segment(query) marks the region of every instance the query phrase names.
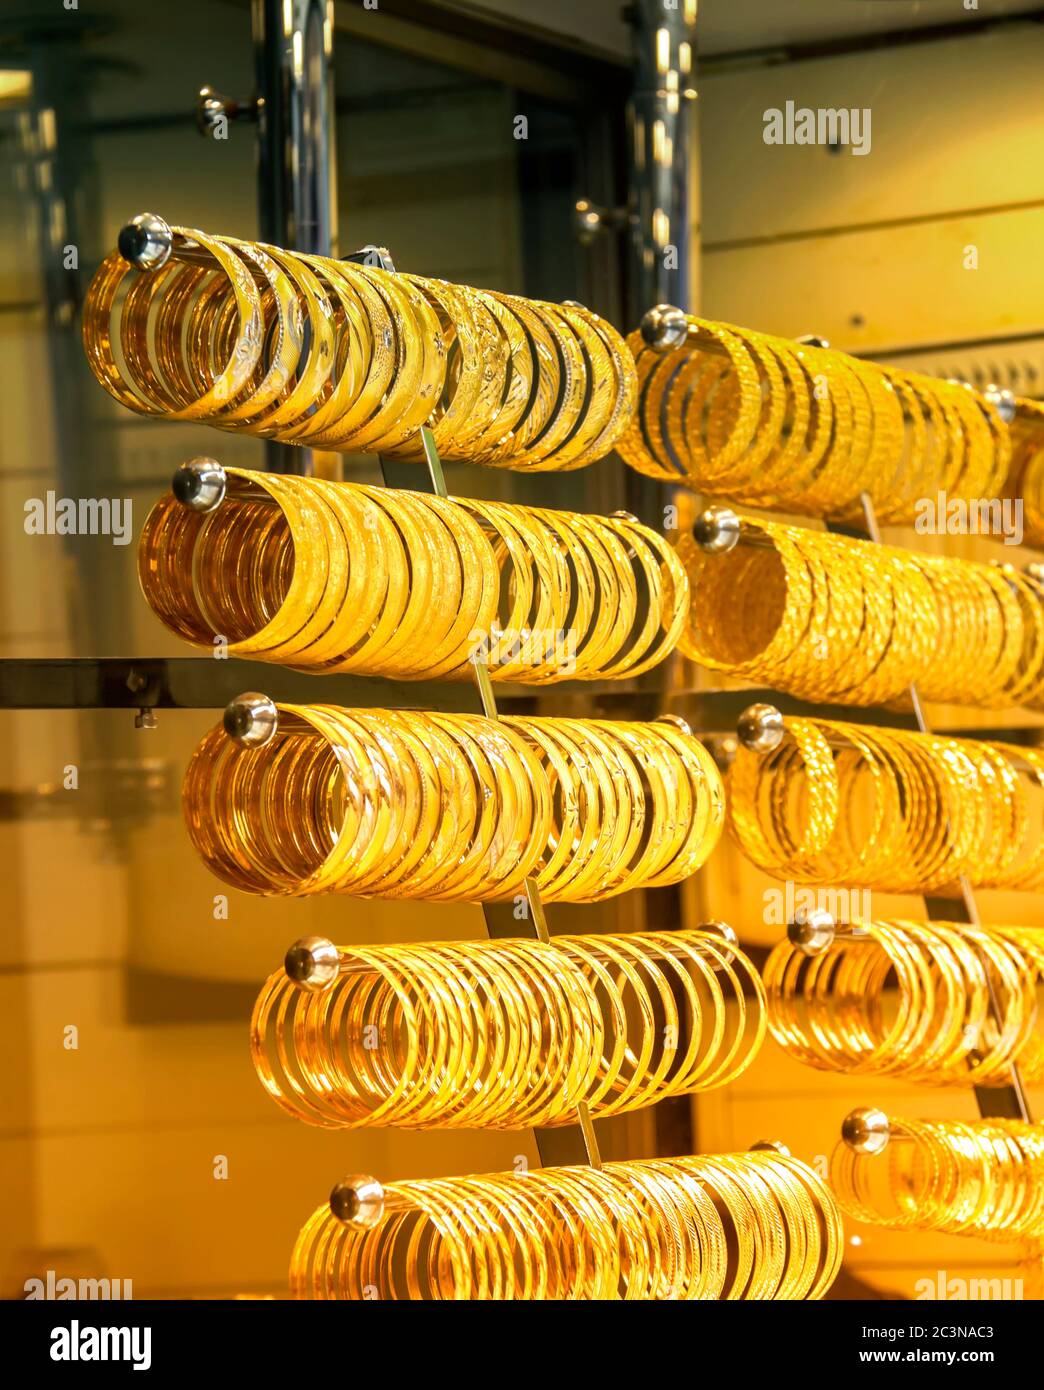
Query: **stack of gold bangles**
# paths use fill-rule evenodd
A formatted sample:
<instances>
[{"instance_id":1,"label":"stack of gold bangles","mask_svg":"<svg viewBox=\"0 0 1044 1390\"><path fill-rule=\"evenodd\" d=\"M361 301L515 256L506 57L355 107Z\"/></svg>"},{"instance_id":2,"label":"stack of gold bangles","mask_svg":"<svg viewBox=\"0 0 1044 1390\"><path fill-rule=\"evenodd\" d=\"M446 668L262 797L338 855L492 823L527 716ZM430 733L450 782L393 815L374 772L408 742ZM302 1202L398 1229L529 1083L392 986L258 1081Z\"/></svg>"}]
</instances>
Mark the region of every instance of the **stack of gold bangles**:
<instances>
[{"instance_id":1,"label":"stack of gold bangles","mask_svg":"<svg viewBox=\"0 0 1044 1390\"><path fill-rule=\"evenodd\" d=\"M556 305L173 227L173 253L155 269L138 273L116 252L105 260L89 286L82 332L88 359L96 378L117 401L136 412L327 449L377 453L410 459L423 458L422 426L431 427L441 457L520 469L569 469L601 457L613 447L632 415L636 383L633 360L619 334L598 316L573 303Z\"/></svg>"},{"instance_id":2,"label":"stack of gold bangles","mask_svg":"<svg viewBox=\"0 0 1044 1390\"><path fill-rule=\"evenodd\" d=\"M1013 456L1011 470L1011 479L1015 496L1021 502L1023 510L1022 522L1024 539L1031 545L1044 546L1044 402L1023 400L1021 404L1022 416L1013 430Z\"/></svg>"},{"instance_id":3,"label":"stack of gold bangles","mask_svg":"<svg viewBox=\"0 0 1044 1390\"><path fill-rule=\"evenodd\" d=\"M1044 584L1009 567L922 555L874 543L760 521L742 521L740 543L723 554L705 553L687 533L677 545L690 579L690 615L679 645L688 656L704 665L815 701L863 704L883 703L902 696L913 682L923 698L992 707L1039 703L1044 693Z\"/></svg>"},{"instance_id":4,"label":"stack of gold bangles","mask_svg":"<svg viewBox=\"0 0 1044 1390\"><path fill-rule=\"evenodd\" d=\"M835 1201L821 1179L806 1164L772 1153L757 1153L609 1163L602 1168L549 1168L528 1173L400 1182L383 1187L369 1178L346 1179L303 1227L293 1252L290 1276L294 1297L327 1299L660 1300L689 1299L820 1299L831 1286L840 1264L842 1228Z\"/></svg>"},{"instance_id":5,"label":"stack of gold bangles","mask_svg":"<svg viewBox=\"0 0 1044 1390\"><path fill-rule=\"evenodd\" d=\"M923 1122L882 1117L890 1135L883 1147L858 1150L843 1141L836 1148L830 1163L830 1184L843 1210L856 1219L893 1228L931 1230L1007 1241L1040 1239L1044 1234L1044 1127L1011 1120Z\"/></svg>"},{"instance_id":6,"label":"stack of gold bangles","mask_svg":"<svg viewBox=\"0 0 1044 1390\"><path fill-rule=\"evenodd\" d=\"M1037 749L824 721L786 718L782 739L767 753L741 746L729 774L730 824L743 850L756 865L782 878L903 892L920 892L952 884L965 876L972 886L1034 890L1044 886L1044 795L1044 752Z\"/></svg>"},{"instance_id":7,"label":"stack of gold bangles","mask_svg":"<svg viewBox=\"0 0 1044 1390\"><path fill-rule=\"evenodd\" d=\"M632 889L681 881L701 866L719 838L725 814L721 774L700 741L670 720L634 724L553 718L492 720L464 715L279 705L279 729L262 746L245 746L217 727L203 739L186 772L182 802L191 840L211 870L235 887L266 894L352 893L356 895L474 901L510 898L522 892L530 875L546 900L592 901Z\"/></svg>"},{"instance_id":8,"label":"stack of gold bangles","mask_svg":"<svg viewBox=\"0 0 1044 1390\"><path fill-rule=\"evenodd\" d=\"M994 498L1007 478L1010 456L1009 430L987 398L963 386L862 362L846 354L689 317L687 341L662 352L647 345L639 331L627 339L637 361L639 387L636 417L618 447L629 465L654 477L746 503L816 515L846 516L858 513L861 493L868 493L881 520L912 523L917 502L942 490L951 498Z\"/></svg>"},{"instance_id":9,"label":"stack of gold bangles","mask_svg":"<svg viewBox=\"0 0 1044 1390\"><path fill-rule=\"evenodd\" d=\"M1011 1063L1017 1063L1024 1081L1044 1080L1044 1040L1037 1005L1037 991L1044 982L1044 931L1004 927L977 928L961 924L893 921L862 923L839 935L830 949L811 955L788 942L781 942L770 955L764 974L769 1027L776 1040L797 1060L823 1070L894 1076L936 1085L995 1086L1009 1084Z\"/></svg>"},{"instance_id":10,"label":"stack of gold bangles","mask_svg":"<svg viewBox=\"0 0 1044 1390\"><path fill-rule=\"evenodd\" d=\"M725 1085L745 1070L764 1038L763 990L757 972L744 955L712 929L627 935L558 936L549 943L524 939L343 948L309 938L289 951L286 969L273 974L258 998L251 1027L254 1063L268 1093L297 1118L326 1127L376 1125L523 1128L574 1122L578 1105L586 1100L592 1118L622 1113L668 1098ZM307 978L294 966L308 962Z\"/></svg>"},{"instance_id":11,"label":"stack of gold bangles","mask_svg":"<svg viewBox=\"0 0 1044 1390\"><path fill-rule=\"evenodd\" d=\"M540 683L566 678L613 678L638 675L663 659L676 644L688 604L688 585L681 563L664 538L629 517L601 518L520 506L229 469L226 500L205 515L182 506L170 494L156 505L145 522L139 549L139 576L147 601L170 630L200 646L224 637L229 655L256 658L317 672L354 671L404 678L462 677L471 658L483 659L495 678Z\"/></svg>"}]
</instances>

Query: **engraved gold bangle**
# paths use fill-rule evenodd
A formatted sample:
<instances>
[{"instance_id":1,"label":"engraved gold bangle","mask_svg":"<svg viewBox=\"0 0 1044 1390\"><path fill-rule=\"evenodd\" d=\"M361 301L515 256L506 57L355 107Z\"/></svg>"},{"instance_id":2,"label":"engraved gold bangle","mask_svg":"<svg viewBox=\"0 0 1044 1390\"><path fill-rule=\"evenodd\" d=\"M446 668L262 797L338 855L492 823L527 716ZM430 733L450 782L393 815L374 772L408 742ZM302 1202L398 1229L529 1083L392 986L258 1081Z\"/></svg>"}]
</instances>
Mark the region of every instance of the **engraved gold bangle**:
<instances>
[{"instance_id":1,"label":"engraved gold bangle","mask_svg":"<svg viewBox=\"0 0 1044 1390\"><path fill-rule=\"evenodd\" d=\"M323 892L465 901L504 899L520 894L531 875L547 901L593 901L635 888L679 882L700 868L720 836L725 813L720 773L701 742L667 721L648 724L560 719L486 719L475 716L279 705L279 730L261 747L237 743L219 726L203 739L186 772L182 802L191 840L210 869L232 885L257 893L302 895Z\"/></svg>"},{"instance_id":2,"label":"engraved gold bangle","mask_svg":"<svg viewBox=\"0 0 1044 1390\"><path fill-rule=\"evenodd\" d=\"M677 555L663 537L629 517L601 518L512 505L228 469L226 499L208 514L184 509L169 494L149 512L139 544L138 570L143 593L156 615L176 634L206 649L223 640L229 653L323 673L351 670L406 679L467 678L474 657L484 660L494 679L540 684L565 679L625 678L640 674L666 658L682 633L689 585Z\"/></svg>"},{"instance_id":3,"label":"engraved gold bangle","mask_svg":"<svg viewBox=\"0 0 1044 1390\"><path fill-rule=\"evenodd\" d=\"M763 992L756 970L737 947L723 944L719 930L624 935L557 937L550 943L522 940L340 948L322 942L321 982L277 970L257 998L252 1025L252 1049L257 1072L268 1093L291 1115L323 1127L382 1125L515 1129L571 1123L581 1101L595 1118L636 1110L664 1098L725 1086L749 1065L765 1036ZM291 961L303 952L314 967L317 943L305 942L288 954Z\"/></svg>"},{"instance_id":4,"label":"engraved gold bangle","mask_svg":"<svg viewBox=\"0 0 1044 1390\"><path fill-rule=\"evenodd\" d=\"M1044 695L1044 606L1041 583L1008 567L917 554L884 545L763 521L742 521L741 541L725 554L705 553L687 532L676 543L691 585L688 621L679 644L684 654L704 665L814 701L861 704L885 703L902 697L913 683L924 699L1000 708L1018 703L1037 704Z\"/></svg>"},{"instance_id":5,"label":"engraved gold bangle","mask_svg":"<svg viewBox=\"0 0 1044 1390\"><path fill-rule=\"evenodd\" d=\"M918 502L943 490L950 499L996 499L1011 467L1011 433L990 399L965 387L867 363L813 344L797 343L687 316L688 335L683 344L654 349L638 331L628 338L638 374L636 417L619 444L620 453L634 469L668 481L681 482L712 497L726 497L758 507L842 518L859 516L861 494L868 494L881 521L913 523Z\"/></svg>"},{"instance_id":6,"label":"engraved gold bangle","mask_svg":"<svg viewBox=\"0 0 1044 1390\"><path fill-rule=\"evenodd\" d=\"M127 408L169 419L199 420L221 428L327 449L378 452L409 459L424 459L420 428L431 428L441 457L530 470L579 468L610 451L629 424L637 388L633 359L613 327L578 306L549 304L289 251L185 228L172 228L174 248L168 263L153 271L137 272L117 254L106 259L89 287L82 328L89 365L104 388Z\"/></svg>"},{"instance_id":7,"label":"engraved gold bangle","mask_svg":"<svg viewBox=\"0 0 1044 1390\"><path fill-rule=\"evenodd\" d=\"M826 1294L839 1268L842 1230L836 1203L814 1171L795 1159L761 1153L609 1163L602 1168L549 1168L531 1172L378 1184L371 1178L347 1178L302 1228L291 1259L291 1289L296 1298L345 1299L533 1300L820 1299Z\"/></svg>"},{"instance_id":8,"label":"engraved gold bangle","mask_svg":"<svg viewBox=\"0 0 1044 1390\"><path fill-rule=\"evenodd\" d=\"M730 825L746 855L767 872L812 883L838 883L897 892L917 892L954 884L963 876L974 886L1035 890L1044 884L1041 782L1044 758L1040 750L815 720L787 719L783 739L773 751L761 754L742 746L729 773Z\"/></svg>"}]
</instances>

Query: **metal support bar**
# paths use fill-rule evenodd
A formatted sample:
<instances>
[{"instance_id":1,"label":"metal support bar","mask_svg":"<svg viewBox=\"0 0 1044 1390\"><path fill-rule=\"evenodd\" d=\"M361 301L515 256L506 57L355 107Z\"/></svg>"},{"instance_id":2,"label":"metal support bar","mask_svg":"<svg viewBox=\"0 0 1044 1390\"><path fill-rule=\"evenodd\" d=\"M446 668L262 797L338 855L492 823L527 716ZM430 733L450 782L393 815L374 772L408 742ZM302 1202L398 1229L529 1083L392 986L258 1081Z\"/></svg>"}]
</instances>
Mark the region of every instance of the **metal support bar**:
<instances>
[{"instance_id":1,"label":"metal support bar","mask_svg":"<svg viewBox=\"0 0 1044 1390\"><path fill-rule=\"evenodd\" d=\"M334 148L333 31L333 0L251 0L257 96L259 224L262 239L278 247L321 255L335 255L337 239L336 169ZM315 471L312 450L271 440L265 442L266 469L273 472L309 474Z\"/></svg>"},{"instance_id":2,"label":"metal support bar","mask_svg":"<svg viewBox=\"0 0 1044 1390\"><path fill-rule=\"evenodd\" d=\"M587 1162L598 1169L602 1166L596 1134L587 1103L582 1101L577 1109L578 1125L560 1128L538 1129L534 1132L543 1167ZM502 904L483 904L483 910L488 934L491 938L525 935L546 943L550 939L544 907L535 877L525 879L525 917L516 917L513 906ZM449 496L441 461L432 432L426 425L421 430L429 491L444 498ZM474 690L484 715L494 721L500 716L486 663L476 657L472 660L474 671ZM418 472L417 465L408 465L412 472L405 474L382 456L380 461L384 483L395 488L405 476L413 489L425 475Z\"/></svg>"}]
</instances>

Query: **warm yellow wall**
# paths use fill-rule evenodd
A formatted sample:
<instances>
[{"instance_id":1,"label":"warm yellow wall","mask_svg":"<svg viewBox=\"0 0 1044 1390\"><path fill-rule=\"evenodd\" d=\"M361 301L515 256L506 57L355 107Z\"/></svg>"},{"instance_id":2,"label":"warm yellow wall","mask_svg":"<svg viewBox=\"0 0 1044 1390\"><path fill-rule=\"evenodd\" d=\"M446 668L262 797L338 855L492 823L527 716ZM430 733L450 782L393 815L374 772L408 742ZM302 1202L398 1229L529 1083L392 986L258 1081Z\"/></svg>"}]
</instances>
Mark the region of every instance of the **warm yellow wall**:
<instances>
[{"instance_id":1,"label":"warm yellow wall","mask_svg":"<svg viewBox=\"0 0 1044 1390\"><path fill-rule=\"evenodd\" d=\"M1018 331L1044 331L1044 274L1039 253L1044 227L1044 125L1040 89L1044 36L1038 24L1014 30L705 76L700 84L704 256L702 312L709 316L791 336L812 332L854 351ZM787 100L809 107L871 107L872 148L866 156L814 146L764 144L764 110L784 107ZM963 269L964 250L978 247L979 270Z\"/></svg>"}]
</instances>

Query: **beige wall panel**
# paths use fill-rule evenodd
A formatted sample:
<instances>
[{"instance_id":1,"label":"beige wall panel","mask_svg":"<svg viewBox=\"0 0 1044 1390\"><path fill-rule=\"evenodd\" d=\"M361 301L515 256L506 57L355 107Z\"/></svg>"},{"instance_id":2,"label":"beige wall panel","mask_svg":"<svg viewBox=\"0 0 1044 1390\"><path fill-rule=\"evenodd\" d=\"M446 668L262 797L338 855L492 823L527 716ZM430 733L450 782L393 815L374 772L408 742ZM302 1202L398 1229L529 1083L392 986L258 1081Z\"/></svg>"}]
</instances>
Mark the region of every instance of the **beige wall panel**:
<instances>
[{"instance_id":1,"label":"beige wall panel","mask_svg":"<svg viewBox=\"0 0 1044 1390\"><path fill-rule=\"evenodd\" d=\"M1038 272L1039 248L1044 240L1044 207L1011 213L956 218L910 226L796 240L765 246L707 252L704 259L703 316L786 336L815 333L850 351L872 353L874 349L1039 329L1044 322L1044 277ZM971 244L978 248L978 269L964 269L964 249Z\"/></svg>"},{"instance_id":2,"label":"beige wall panel","mask_svg":"<svg viewBox=\"0 0 1044 1390\"><path fill-rule=\"evenodd\" d=\"M410 1134L376 1131L342 1135L316 1130L277 1116L275 1121L245 1125L219 1120L185 1129L168 1124L135 1131L39 1137L37 1170L43 1216L37 1235L37 1264L46 1269L48 1252L88 1248L97 1252L93 1270L110 1277L133 1278L135 1297L236 1292L284 1293L291 1249L302 1223L325 1199L334 1182L347 1171L372 1171L384 1180L509 1168L518 1154L536 1162L527 1135ZM215 1155L228 1157L228 1179L214 1178Z\"/></svg>"},{"instance_id":3,"label":"beige wall panel","mask_svg":"<svg viewBox=\"0 0 1044 1390\"><path fill-rule=\"evenodd\" d=\"M822 60L780 64L706 76L700 82L704 236L711 243L898 218L909 218L1044 198L1044 125L1040 118L1040 72L1044 62L1044 35L1038 25L927 44L900 45ZM788 99L800 107L871 108L871 150L863 157L844 149L835 154L820 146L765 145L763 113L770 108L784 109Z\"/></svg>"}]
</instances>

